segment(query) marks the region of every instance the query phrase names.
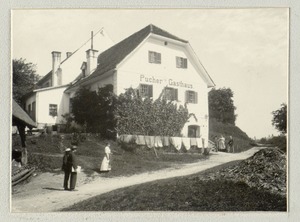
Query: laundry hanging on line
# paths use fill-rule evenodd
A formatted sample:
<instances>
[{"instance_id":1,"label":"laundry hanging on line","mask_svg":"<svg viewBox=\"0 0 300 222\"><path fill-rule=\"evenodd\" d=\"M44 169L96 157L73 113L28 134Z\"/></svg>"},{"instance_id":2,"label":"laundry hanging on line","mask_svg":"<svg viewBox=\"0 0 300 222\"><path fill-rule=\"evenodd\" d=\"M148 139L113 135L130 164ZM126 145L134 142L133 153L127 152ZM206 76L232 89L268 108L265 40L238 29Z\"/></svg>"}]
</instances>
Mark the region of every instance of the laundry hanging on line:
<instances>
[{"instance_id":1,"label":"laundry hanging on line","mask_svg":"<svg viewBox=\"0 0 300 222\"><path fill-rule=\"evenodd\" d=\"M191 146L190 142L190 138L187 138L183 137L182 139L182 143L186 150L189 150Z\"/></svg>"}]
</instances>

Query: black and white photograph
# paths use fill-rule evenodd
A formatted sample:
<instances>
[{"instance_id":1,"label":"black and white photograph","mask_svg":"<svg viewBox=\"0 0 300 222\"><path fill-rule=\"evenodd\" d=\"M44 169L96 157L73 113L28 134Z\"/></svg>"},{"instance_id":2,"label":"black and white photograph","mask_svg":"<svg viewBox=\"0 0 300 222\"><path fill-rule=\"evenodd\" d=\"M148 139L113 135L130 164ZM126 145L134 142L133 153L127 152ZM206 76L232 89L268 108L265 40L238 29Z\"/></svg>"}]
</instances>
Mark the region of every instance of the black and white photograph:
<instances>
[{"instance_id":1,"label":"black and white photograph","mask_svg":"<svg viewBox=\"0 0 300 222\"><path fill-rule=\"evenodd\" d=\"M25 9L12 10L11 42L12 86L11 160L11 213L23 213L109 211L194 211L198 212L251 211L287 212L287 148L288 73L289 53L289 8L245 8L240 9Z\"/></svg>"}]
</instances>

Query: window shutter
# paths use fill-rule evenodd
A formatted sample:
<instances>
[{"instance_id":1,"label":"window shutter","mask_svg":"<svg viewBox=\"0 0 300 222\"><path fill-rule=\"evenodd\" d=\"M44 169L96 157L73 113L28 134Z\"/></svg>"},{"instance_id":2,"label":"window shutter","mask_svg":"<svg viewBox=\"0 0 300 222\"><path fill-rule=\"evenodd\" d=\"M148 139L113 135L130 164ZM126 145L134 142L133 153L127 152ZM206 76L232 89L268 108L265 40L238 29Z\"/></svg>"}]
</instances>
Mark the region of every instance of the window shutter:
<instances>
[{"instance_id":1,"label":"window shutter","mask_svg":"<svg viewBox=\"0 0 300 222\"><path fill-rule=\"evenodd\" d=\"M151 54L149 50L148 53L148 62L151 63L151 58L149 57L151 57L150 53Z\"/></svg>"},{"instance_id":2,"label":"window shutter","mask_svg":"<svg viewBox=\"0 0 300 222\"><path fill-rule=\"evenodd\" d=\"M197 105L198 101L198 94L199 93L195 92L195 102Z\"/></svg>"},{"instance_id":3,"label":"window shutter","mask_svg":"<svg viewBox=\"0 0 300 222\"><path fill-rule=\"evenodd\" d=\"M178 101L178 89L175 89L175 100Z\"/></svg>"},{"instance_id":4,"label":"window shutter","mask_svg":"<svg viewBox=\"0 0 300 222\"><path fill-rule=\"evenodd\" d=\"M187 59L184 59L184 66L182 67L187 68Z\"/></svg>"},{"instance_id":5,"label":"window shutter","mask_svg":"<svg viewBox=\"0 0 300 222\"><path fill-rule=\"evenodd\" d=\"M176 57L176 67L179 68L180 68L180 60L179 62L180 58L178 57Z\"/></svg>"},{"instance_id":6,"label":"window shutter","mask_svg":"<svg viewBox=\"0 0 300 222\"><path fill-rule=\"evenodd\" d=\"M148 89L149 97L153 97L153 85L149 85Z\"/></svg>"},{"instance_id":7,"label":"window shutter","mask_svg":"<svg viewBox=\"0 0 300 222\"><path fill-rule=\"evenodd\" d=\"M157 55L157 63L159 63L160 65L161 61L161 53L156 53Z\"/></svg>"},{"instance_id":8,"label":"window shutter","mask_svg":"<svg viewBox=\"0 0 300 222\"><path fill-rule=\"evenodd\" d=\"M188 100L189 96L189 91L187 91L189 90L185 91L185 102L188 103L189 103L189 98Z\"/></svg>"}]
</instances>

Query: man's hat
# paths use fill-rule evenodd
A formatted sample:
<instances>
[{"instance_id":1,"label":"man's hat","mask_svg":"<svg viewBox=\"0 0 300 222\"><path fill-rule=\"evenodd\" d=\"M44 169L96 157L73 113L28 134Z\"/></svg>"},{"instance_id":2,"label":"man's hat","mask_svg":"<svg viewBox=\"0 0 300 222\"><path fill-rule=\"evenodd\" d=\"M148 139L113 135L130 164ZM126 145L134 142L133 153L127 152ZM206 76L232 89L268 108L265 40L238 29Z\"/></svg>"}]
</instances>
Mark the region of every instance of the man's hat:
<instances>
[{"instance_id":1,"label":"man's hat","mask_svg":"<svg viewBox=\"0 0 300 222\"><path fill-rule=\"evenodd\" d=\"M66 148L65 151L67 152L72 150L70 148Z\"/></svg>"},{"instance_id":2,"label":"man's hat","mask_svg":"<svg viewBox=\"0 0 300 222\"><path fill-rule=\"evenodd\" d=\"M72 150L76 150L77 148L77 146L72 146Z\"/></svg>"}]
</instances>

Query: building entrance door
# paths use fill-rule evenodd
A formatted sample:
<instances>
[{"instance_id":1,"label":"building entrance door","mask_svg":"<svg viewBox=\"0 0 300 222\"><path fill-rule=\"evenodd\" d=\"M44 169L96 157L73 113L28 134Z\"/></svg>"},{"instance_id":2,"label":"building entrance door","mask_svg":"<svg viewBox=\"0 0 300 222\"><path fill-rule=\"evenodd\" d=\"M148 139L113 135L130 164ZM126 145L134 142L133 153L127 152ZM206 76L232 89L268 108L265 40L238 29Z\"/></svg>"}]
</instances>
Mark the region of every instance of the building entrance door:
<instances>
[{"instance_id":1,"label":"building entrance door","mask_svg":"<svg viewBox=\"0 0 300 222\"><path fill-rule=\"evenodd\" d=\"M196 125L192 125L188 126L188 137L193 138L199 138L200 136L200 126Z\"/></svg>"}]
</instances>

